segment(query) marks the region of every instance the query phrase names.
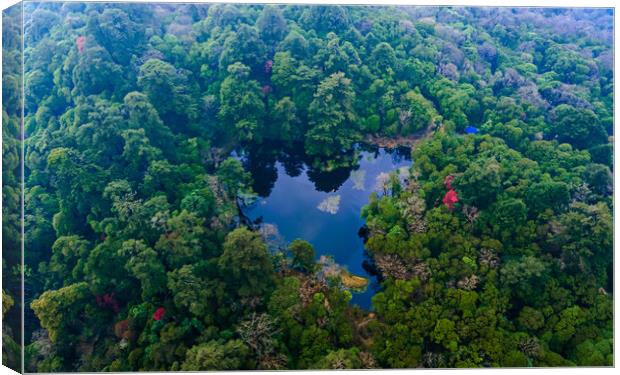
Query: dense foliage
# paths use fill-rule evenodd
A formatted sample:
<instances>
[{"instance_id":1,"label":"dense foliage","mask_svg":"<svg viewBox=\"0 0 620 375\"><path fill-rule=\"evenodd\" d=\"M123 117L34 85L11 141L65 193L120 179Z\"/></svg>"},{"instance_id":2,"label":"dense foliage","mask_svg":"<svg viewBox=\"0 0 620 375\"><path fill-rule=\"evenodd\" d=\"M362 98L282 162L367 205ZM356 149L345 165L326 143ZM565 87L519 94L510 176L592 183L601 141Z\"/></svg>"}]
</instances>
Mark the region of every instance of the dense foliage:
<instances>
[{"instance_id":1,"label":"dense foliage","mask_svg":"<svg viewBox=\"0 0 620 375\"><path fill-rule=\"evenodd\" d=\"M21 214L21 132L22 102L22 79L21 26L22 15L20 6L14 6L2 11L2 110L2 241L2 310L2 364L15 370L21 370L21 335L22 320L21 315L22 286L21 281L21 226L20 222Z\"/></svg>"},{"instance_id":2,"label":"dense foliage","mask_svg":"<svg viewBox=\"0 0 620 375\"><path fill-rule=\"evenodd\" d=\"M613 14L608 10L302 6L27 3L25 33L25 206L27 369L31 371L87 371L344 368L611 365L613 349L612 176L613 87L612 52ZM413 150L414 164L408 179L390 178L382 194L373 194L362 213L367 223L366 246L382 283L371 313L349 303L352 294L336 279L321 277L312 246L300 238L283 252L271 252L260 234L244 225L239 208L252 193L252 178L232 152L273 140L302 149L314 168L328 170L356 164L355 144L375 140L409 141L425 137ZM16 170L18 159L4 138L4 173ZM2 121L5 134L15 132L13 120ZM477 127L477 134L463 134L467 126ZM3 186L3 198L14 193Z\"/></svg>"}]
</instances>

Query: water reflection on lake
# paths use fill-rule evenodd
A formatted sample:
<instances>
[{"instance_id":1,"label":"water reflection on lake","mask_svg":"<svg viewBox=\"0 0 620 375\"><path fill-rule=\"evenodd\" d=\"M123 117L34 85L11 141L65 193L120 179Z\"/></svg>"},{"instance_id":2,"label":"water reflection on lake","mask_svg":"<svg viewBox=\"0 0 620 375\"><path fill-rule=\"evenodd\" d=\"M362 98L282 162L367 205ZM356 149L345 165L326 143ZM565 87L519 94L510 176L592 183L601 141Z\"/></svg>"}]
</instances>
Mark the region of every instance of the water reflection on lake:
<instances>
[{"instance_id":1,"label":"water reflection on lake","mask_svg":"<svg viewBox=\"0 0 620 375\"><path fill-rule=\"evenodd\" d=\"M249 219L259 221L266 225L275 237L287 242L300 238L305 239L313 245L318 257L322 255L332 255L337 263L348 269L351 273L363 276L368 276L362 265L365 259L363 241L358 234L360 228L365 224L361 216L361 208L367 203L370 193L376 190L378 181L391 171L411 165L409 149L386 150L378 148L359 148L350 155L353 167L336 169L327 173L310 166L312 162L301 156L277 147L246 152L242 158L246 168L251 172L254 182L254 189L260 197L257 202L245 209L245 214ZM365 308L370 308L370 300L378 287L374 276L371 283L364 293L353 293L353 302Z\"/></svg>"}]
</instances>

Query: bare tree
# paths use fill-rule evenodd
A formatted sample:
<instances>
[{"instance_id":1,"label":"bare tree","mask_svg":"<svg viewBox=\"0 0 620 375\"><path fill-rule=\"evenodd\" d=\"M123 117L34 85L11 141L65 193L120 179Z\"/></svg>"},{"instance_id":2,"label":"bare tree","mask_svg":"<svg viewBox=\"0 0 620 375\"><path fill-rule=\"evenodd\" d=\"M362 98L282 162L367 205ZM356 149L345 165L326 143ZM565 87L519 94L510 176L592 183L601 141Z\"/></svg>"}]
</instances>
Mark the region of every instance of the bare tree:
<instances>
[{"instance_id":1,"label":"bare tree","mask_svg":"<svg viewBox=\"0 0 620 375\"><path fill-rule=\"evenodd\" d=\"M457 286L458 288L470 291L475 289L477 287L479 279L476 275L472 275L468 277L467 276L463 278L457 282Z\"/></svg>"},{"instance_id":2,"label":"bare tree","mask_svg":"<svg viewBox=\"0 0 620 375\"><path fill-rule=\"evenodd\" d=\"M474 206L464 205L462 211L466 218L469 223L471 224L478 218L479 214L478 209Z\"/></svg>"},{"instance_id":3,"label":"bare tree","mask_svg":"<svg viewBox=\"0 0 620 375\"><path fill-rule=\"evenodd\" d=\"M286 356L276 352L275 342L276 340L274 336L278 334L279 330L276 325L277 321L269 315L265 313L260 314L252 313L248 319L241 322L238 326L236 330L240 337L255 354L261 368L268 369L278 369L283 368L286 364Z\"/></svg>"},{"instance_id":4,"label":"bare tree","mask_svg":"<svg viewBox=\"0 0 620 375\"><path fill-rule=\"evenodd\" d=\"M485 265L491 268L496 268L499 266L500 260L499 256L498 256L494 250L486 248L484 248L480 250L479 258L479 262L481 265Z\"/></svg>"},{"instance_id":5,"label":"bare tree","mask_svg":"<svg viewBox=\"0 0 620 375\"><path fill-rule=\"evenodd\" d=\"M531 358L538 358L542 353L540 345L536 338L525 338L520 341L518 345L520 351L526 355Z\"/></svg>"},{"instance_id":6,"label":"bare tree","mask_svg":"<svg viewBox=\"0 0 620 375\"><path fill-rule=\"evenodd\" d=\"M377 368L377 363L374 357L371 353L364 351L363 351L359 353L359 357L361 361L361 367L365 369L370 369Z\"/></svg>"},{"instance_id":7,"label":"bare tree","mask_svg":"<svg viewBox=\"0 0 620 375\"><path fill-rule=\"evenodd\" d=\"M404 126L408 124L412 116L412 114L411 110L407 109L408 110L400 110L399 115L399 120L400 128L402 129Z\"/></svg>"},{"instance_id":8,"label":"bare tree","mask_svg":"<svg viewBox=\"0 0 620 375\"><path fill-rule=\"evenodd\" d=\"M409 279L413 274L408 270L406 265L404 261L397 255L393 254L380 254L375 256L375 263L377 267L381 273L384 277L392 277L396 279Z\"/></svg>"}]
</instances>

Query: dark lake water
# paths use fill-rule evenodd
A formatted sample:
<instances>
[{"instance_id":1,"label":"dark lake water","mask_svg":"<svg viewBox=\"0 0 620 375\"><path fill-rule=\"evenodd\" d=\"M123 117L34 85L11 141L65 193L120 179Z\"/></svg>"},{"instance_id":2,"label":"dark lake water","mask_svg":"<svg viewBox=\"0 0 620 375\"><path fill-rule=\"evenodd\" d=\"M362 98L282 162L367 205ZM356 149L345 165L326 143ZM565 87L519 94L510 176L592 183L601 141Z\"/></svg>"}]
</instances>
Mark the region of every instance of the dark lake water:
<instances>
[{"instance_id":1,"label":"dark lake water","mask_svg":"<svg viewBox=\"0 0 620 375\"><path fill-rule=\"evenodd\" d=\"M309 166L308 162L290 153L278 151L263 153L250 153L241 158L253 175L254 189L260 197L254 204L246 208L244 213L250 219L257 222L262 222L263 228L268 227L282 242L287 243L297 238L305 239L313 245L318 257L322 255L331 255L337 263L352 273L364 277L370 277L371 282L367 289L361 293L354 293L352 302L364 308L370 308L372 295L377 291L378 284L375 277L371 277L362 266L367 257L365 253L363 240L358 234L364 223L361 214L361 209L368 201L369 195L377 189L378 180L390 172L411 165L409 149L390 150L376 148L363 150L359 149L350 157L355 167L341 169L330 172L321 172Z\"/></svg>"}]
</instances>

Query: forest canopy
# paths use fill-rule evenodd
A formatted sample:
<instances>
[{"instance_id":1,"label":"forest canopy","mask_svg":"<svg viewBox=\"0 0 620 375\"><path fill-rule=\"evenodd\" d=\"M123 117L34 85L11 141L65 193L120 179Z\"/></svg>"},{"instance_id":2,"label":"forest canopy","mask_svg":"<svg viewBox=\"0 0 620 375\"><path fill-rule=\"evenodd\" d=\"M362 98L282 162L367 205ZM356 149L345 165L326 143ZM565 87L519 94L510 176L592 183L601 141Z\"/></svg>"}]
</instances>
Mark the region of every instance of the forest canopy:
<instances>
[{"instance_id":1,"label":"forest canopy","mask_svg":"<svg viewBox=\"0 0 620 375\"><path fill-rule=\"evenodd\" d=\"M303 5L167 4L26 2L24 65L25 176L26 370L30 372L351 368L613 366L613 9L314 6ZM241 207L254 194L251 173L234 152L273 141L302 151L312 168L327 171L356 166L356 145L377 142L415 142L408 177L388 176L383 192L372 193L360 214L365 220L365 246L380 284L369 312L351 303L351 294L337 278L322 277L313 246L302 238L273 253L260 233L242 220ZM19 111L12 109L19 95L17 59L3 58L3 215L19 206ZM3 220L3 242L16 247L20 240L17 226ZM10 302L17 292L3 289L3 314L16 308Z\"/></svg>"}]
</instances>

